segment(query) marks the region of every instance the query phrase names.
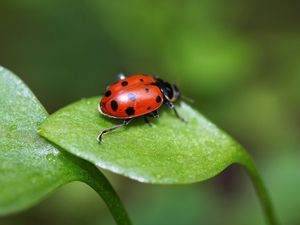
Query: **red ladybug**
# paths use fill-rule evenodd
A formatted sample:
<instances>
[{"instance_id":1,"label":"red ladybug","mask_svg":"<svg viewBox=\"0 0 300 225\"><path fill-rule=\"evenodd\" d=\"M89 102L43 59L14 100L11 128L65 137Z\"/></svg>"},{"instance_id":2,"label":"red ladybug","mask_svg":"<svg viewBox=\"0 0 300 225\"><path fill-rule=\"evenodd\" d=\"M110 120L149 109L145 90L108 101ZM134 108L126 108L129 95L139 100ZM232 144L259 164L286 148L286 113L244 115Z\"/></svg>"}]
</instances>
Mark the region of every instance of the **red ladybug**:
<instances>
[{"instance_id":1,"label":"red ladybug","mask_svg":"<svg viewBox=\"0 0 300 225\"><path fill-rule=\"evenodd\" d=\"M104 115L113 118L120 119L124 119L123 123L104 130L98 135L97 140L101 143L103 135L124 126L128 125L134 118L143 116L145 121L149 125L151 125L147 117L151 117L158 118L159 116L157 110L159 108L164 104L168 106L169 108L174 110L176 116L183 121L184 121L178 114L174 106L173 102L180 98L180 92L176 85L164 81L160 79L145 75L134 75L126 78L124 75L120 75L118 82L108 87L98 107L99 112Z\"/></svg>"}]
</instances>

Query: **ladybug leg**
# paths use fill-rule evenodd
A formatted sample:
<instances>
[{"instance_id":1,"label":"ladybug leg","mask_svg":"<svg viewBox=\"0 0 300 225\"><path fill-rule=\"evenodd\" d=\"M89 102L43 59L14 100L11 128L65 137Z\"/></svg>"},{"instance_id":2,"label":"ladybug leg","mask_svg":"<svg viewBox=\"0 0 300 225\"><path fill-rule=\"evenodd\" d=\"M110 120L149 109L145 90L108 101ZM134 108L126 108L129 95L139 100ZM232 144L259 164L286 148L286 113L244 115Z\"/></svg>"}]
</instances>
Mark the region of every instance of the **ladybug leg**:
<instances>
[{"instance_id":1,"label":"ladybug leg","mask_svg":"<svg viewBox=\"0 0 300 225\"><path fill-rule=\"evenodd\" d=\"M97 139L100 144L102 141L103 135L109 133L113 131L129 124L133 119L134 118L130 118L125 120L124 120L122 124L119 124L112 127L104 130L98 135Z\"/></svg>"},{"instance_id":2,"label":"ladybug leg","mask_svg":"<svg viewBox=\"0 0 300 225\"><path fill-rule=\"evenodd\" d=\"M175 113L176 117L182 121L183 122L187 123L178 113L175 107L174 106L173 110Z\"/></svg>"},{"instance_id":3,"label":"ladybug leg","mask_svg":"<svg viewBox=\"0 0 300 225\"><path fill-rule=\"evenodd\" d=\"M152 126L152 125L148 119L148 117L155 118L159 118L159 114L158 114L157 110L154 111L144 116L144 120L147 125Z\"/></svg>"},{"instance_id":4,"label":"ladybug leg","mask_svg":"<svg viewBox=\"0 0 300 225\"><path fill-rule=\"evenodd\" d=\"M152 112L152 117L157 118L159 118L159 115L157 110L156 110Z\"/></svg>"},{"instance_id":5,"label":"ladybug leg","mask_svg":"<svg viewBox=\"0 0 300 225\"><path fill-rule=\"evenodd\" d=\"M144 117L144 119L145 123L149 126L153 126L152 125L148 119L146 114Z\"/></svg>"},{"instance_id":6,"label":"ladybug leg","mask_svg":"<svg viewBox=\"0 0 300 225\"><path fill-rule=\"evenodd\" d=\"M181 121L186 123L186 122L178 113L176 109L174 104L172 102L166 101L166 105L171 109L173 110L177 118L181 120Z\"/></svg>"}]
</instances>

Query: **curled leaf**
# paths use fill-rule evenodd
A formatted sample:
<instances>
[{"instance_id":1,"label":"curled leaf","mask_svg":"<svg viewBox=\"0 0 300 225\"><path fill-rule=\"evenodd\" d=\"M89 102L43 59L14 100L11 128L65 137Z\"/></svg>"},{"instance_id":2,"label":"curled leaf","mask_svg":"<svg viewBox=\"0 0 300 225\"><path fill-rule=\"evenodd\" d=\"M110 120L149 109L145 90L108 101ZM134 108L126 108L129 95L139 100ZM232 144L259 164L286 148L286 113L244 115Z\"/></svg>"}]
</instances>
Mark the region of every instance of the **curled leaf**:
<instances>
[{"instance_id":1,"label":"curled leaf","mask_svg":"<svg viewBox=\"0 0 300 225\"><path fill-rule=\"evenodd\" d=\"M27 208L39 202L61 185L76 180L83 181L95 189L107 204L116 220L119 224L130 224L125 211L122 206L119 199L107 180L93 165L83 160L61 151L51 145L37 134L38 127L48 116L45 110L33 94L20 79L4 68L0 67L0 173L0 216L14 213Z\"/></svg>"}]
</instances>

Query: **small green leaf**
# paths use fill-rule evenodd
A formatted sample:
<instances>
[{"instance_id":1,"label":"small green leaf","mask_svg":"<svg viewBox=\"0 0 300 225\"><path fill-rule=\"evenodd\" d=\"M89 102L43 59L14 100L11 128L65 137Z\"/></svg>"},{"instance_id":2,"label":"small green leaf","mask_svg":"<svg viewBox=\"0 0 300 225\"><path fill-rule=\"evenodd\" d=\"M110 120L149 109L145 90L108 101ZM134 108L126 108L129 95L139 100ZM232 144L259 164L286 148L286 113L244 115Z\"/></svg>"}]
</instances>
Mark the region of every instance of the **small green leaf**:
<instances>
[{"instance_id":1,"label":"small green leaf","mask_svg":"<svg viewBox=\"0 0 300 225\"><path fill-rule=\"evenodd\" d=\"M95 189L108 205L114 217L119 224L130 224L130 223L119 199L109 183L99 170L94 166L88 162L61 151L51 145L37 134L37 130L40 125L47 117L47 113L32 93L20 79L4 68L0 67L0 189L0 216L16 212L27 208L34 204L38 203L54 190L64 184L76 180L83 181Z\"/></svg>"},{"instance_id":2,"label":"small green leaf","mask_svg":"<svg viewBox=\"0 0 300 225\"><path fill-rule=\"evenodd\" d=\"M178 108L178 112L185 118L187 124L177 119L172 112L164 110L158 120L152 119L153 126L150 127L144 124L142 119L133 122L126 127L111 133L104 136L103 142L99 144L96 139L97 136L100 131L121 122L121 121L109 119L99 114L97 107L100 97L80 101L70 105L56 112L45 121L41 127L40 134L70 152L91 162L100 167L125 176L144 182L164 184L174 184L191 183L207 179L214 176L231 164L240 161L244 153L240 145L200 114L185 103L182 102Z\"/></svg>"}]
</instances>

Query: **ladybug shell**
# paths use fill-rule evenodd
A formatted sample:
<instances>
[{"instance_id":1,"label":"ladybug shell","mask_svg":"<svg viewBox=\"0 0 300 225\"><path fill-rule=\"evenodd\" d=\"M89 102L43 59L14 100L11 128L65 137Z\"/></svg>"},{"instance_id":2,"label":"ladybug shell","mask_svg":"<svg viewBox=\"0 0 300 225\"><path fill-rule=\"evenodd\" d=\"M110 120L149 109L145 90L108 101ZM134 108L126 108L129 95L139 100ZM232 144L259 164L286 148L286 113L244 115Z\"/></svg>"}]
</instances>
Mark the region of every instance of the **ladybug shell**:
<instances>
[{"instance_id":1,"label":"ladybug shell","mask_svg":"<svg viewBox=\"0 0 300 225\"><path fill-rule=\"evenodd\" d=\"M162 105L163 101L163 95L159 88L155 85L152 84L156 81L153 77L149 76L141 75L135 75L133 76L127 77L108 87L107 90L101 100L99 110L101 113L109 117L123 119L132 118L144 115L150 113L158 108Z\"/></svg>"}]
</instances>

